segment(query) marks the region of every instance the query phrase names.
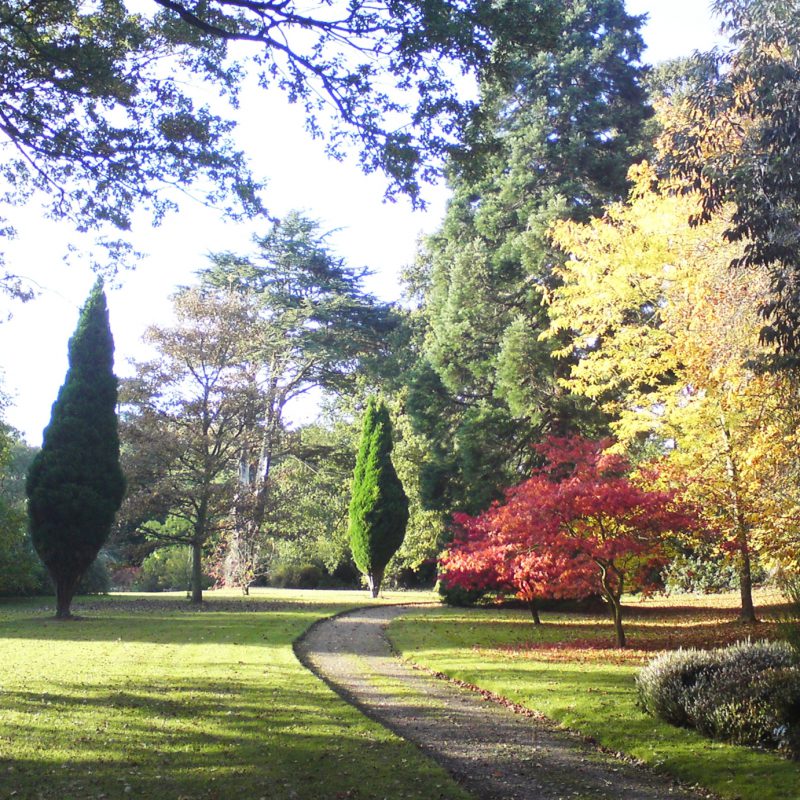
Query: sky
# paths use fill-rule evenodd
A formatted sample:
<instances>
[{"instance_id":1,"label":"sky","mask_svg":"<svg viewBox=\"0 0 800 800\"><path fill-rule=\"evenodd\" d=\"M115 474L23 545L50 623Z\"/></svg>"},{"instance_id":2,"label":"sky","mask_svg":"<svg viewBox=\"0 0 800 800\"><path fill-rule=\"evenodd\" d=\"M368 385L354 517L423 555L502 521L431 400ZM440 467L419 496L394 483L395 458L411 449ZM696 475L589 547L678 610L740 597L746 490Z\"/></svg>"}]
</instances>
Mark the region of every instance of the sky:
<instances>
[{"instance_id":1,"label":"sky","mask_svg":"<svg viewBox=\"0 0 800 800\"><path fill-rule=\"evenodd\" d=\"M301 109L288 105L280 93L251 92L243 94L237 141L249 157L255 174L268 180L264 199L270 212L279 217L295 208L320 221L323 230L330 231L332 249L354 267L369 267L375 274L367 282L367 288L386 301L399 298L399 270L413 260L418 236L436 230L445 209L447 194L445 186L429 186L423 193L429 207L424 211L413 211L405 199L384 203L385 180L379 175L362 175L354 157L338 163L325 156L322 143L311 139L304 129ZM24 305L13 304L11 320L0 322L0 384L12 401L4 420L22 432L29 443L38 446L54 400L67 368L66 347L77 321L78 312L94 280L93 273L76 259L67 267L62 258L71 235L67 226L42 219L33 207L18 220L18 238L4 247L9 267L33 281L40 291L36 300ZM134 229L137 247L146 254L135 270L120 277L122 286L108 290L111 324L115 339L117 375L131 374L129 359L148 357L140 339L147 325L169 323L170 297L176 286L192 282L194 272L205 265L207 253L222 251L248 252L252 235L265 232L264 223L238 225L221 219L216 211L188 202L153 230L144 215L137 219ZM627 0L630 13L649 15L643 33L647 46L644 60L653 64L709 47L719 39L706 0ZM0 295L0 321L8 301Z\"/></svg>"}]
</instances>

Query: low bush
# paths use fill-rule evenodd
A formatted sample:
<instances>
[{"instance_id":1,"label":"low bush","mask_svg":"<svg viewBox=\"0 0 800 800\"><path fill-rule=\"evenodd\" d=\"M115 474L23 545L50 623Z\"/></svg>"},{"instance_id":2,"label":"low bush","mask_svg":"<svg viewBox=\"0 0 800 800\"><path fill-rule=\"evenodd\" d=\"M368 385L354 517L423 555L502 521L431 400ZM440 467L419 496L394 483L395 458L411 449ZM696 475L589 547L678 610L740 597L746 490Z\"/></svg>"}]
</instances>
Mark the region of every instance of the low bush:
<instances>
[{"instance_id":1,"label":"low bush","mask_svg":"<svg viewBox=\"0 0 800 800\"><path fill-rule=\"evenodd\" d=\"M785 574L780 576L777 582L779 588L788 602L788 612L780 619L779 634L794 650L800 660L800 575L794 574Z\"/></svg>"},{"instance_id":2,"label":"low bush","mask_svg":"<svg viewBox=\"0 0 800 800\"><path fill-rule=\"evenodd\" d=\"M191 583L191 548L184 545L161 548L155 551L146 557L142 563L141 570L133 586L134 590L148 592L189 590ZM203 575L203 589L209 588L214 582L208 575Z\"/></svg>"},{"instance_id":3,"label":"low bush","mask_svg":"<svg viewBox=\"0 0 800 800\"><path fill-rule=\"evenodd\" d=\"M311 564L302 565L282 565L273 569L268 578L268 585L277 588L308 589L317 589L324 583L325 573L321 567Z\"/></svg>"},{"instance_id":4,"label":"low bush","mask_svg":"<svg viewBox=\"0 0 800 800\"><path fill-rule=\"evenodd\" d=\"M482 589L466 589L459 586L448 586L444 581L440 580L435 587L444 604L454 607L469 607L475 605L487 593Z\"/></svg>"},{"instance_id":5,"label":"low bush","mask_svg":"<svg viewBox=\"0 0 800 800\"><path fill-rule=\"evenodd\" d=\"M747 642L710 651L680 650L660 655L641 670L636 680L640 706L647 712L675 725L694 728L709 737L738 744L775 748L795 757L800 755L800 672L794 652L783 642Z\"/></svg>"}]
</instances>

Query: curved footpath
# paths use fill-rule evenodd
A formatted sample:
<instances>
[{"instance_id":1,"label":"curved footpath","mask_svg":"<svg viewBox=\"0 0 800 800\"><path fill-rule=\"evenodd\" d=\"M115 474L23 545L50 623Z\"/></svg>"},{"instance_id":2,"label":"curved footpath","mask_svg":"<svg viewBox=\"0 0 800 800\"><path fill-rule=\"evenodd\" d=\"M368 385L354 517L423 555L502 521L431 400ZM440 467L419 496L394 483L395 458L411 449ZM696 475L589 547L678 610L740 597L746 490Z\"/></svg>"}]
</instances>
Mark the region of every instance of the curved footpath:
<instances>
[{"instance_id":1,"label":"curved footpath","mask_svg":"<svg viewBox=\"0 0 800 800\"><path fill-rule=\"evenodd\" d=\"M479 693L458 687L411 667L393 655L384 630L391 620L410 611L408 606L383 606L358 610L317 623L296 643L295 650L301 661L348 701L400 736L417 744L420 749L445 767L459 783L481 800L596 800L600 798L635 800L696 800L701 796L676 786L668 778L607 755L534 715L520 714L500 703L488 701Z\"/></svg>"}]
</instances>

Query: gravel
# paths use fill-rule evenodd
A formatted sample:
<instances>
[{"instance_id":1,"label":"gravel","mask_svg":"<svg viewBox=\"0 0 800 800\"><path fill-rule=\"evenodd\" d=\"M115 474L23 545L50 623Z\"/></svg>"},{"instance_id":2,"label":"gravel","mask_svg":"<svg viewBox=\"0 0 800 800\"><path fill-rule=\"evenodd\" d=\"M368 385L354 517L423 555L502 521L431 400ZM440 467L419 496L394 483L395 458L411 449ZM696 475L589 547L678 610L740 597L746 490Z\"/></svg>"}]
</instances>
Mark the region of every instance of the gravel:
<instances>
[{"instance_id":1,"label":"gravel","mask_svg":"<svg viewBox=\"0 0 800 800\"><path fill-rule=\"evenodd\" d=\"M381 606L349 612L317 623L295 644L295 651L304 664L353 705L400 736L412 742L449 771L456 781L481 800L591 800L601 798L633 800L695 800L702 796L673 783L671 779L592 747L577 735L557 728L545 718L488 695L464 688L420 670L394 656L385 633L388 622L410 610L402 606Z\"/></svg>"}]
</instances>

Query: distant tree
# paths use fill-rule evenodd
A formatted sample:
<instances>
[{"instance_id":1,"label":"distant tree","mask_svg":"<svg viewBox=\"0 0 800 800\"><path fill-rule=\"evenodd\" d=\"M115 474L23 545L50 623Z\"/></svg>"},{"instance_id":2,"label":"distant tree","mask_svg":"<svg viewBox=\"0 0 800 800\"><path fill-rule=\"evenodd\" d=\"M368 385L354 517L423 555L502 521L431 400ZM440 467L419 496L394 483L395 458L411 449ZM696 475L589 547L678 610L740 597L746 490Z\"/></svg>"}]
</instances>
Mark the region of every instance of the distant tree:
<instances>
[{"instance_id":1,"label":"distant tree","mask_svg":"<svg viewBox=\"0 0 800 800\"><path fill-rule=\"evenodd\" d=\"M201 273L203 292L235 292L253 309L253 322L244 330L254 361L259 400L252 413L250 434L241 441L239 457L239 480L233 504L233 529L229 538L231 548L241 555L236 559L244 566L243 575L253 567L263 537L268 535L277 508L272 471L292 451L287 438L285 418L287 406L314 388L336 394L350 391L356 383L359 370L370 369L385 356L397 319L391 306L379 302L362 288L366 270L354 270L332 252L318 223L293 211L257 240L255 254L244 258L228 253L212 255L212 266Z\"/></svg>"},{"instance_id":2,"label":"distant tree","mask_svg":"<svg viewBox=\"0 0 800 800\"><path fill-rule=\"evenodd\" d=\"M261 400L253 381L253 354L248 335L254 320L242 298L235 293L208 294L196 289L185 289L174 298L175 326L149 328L144 337L158 352L158 359L136 364L136 375L122 383L124 464L132 485L123 510L125 515L145 537L164 545L188 545L192 552L192 603L201 603L203 587L202 553L227 525L236 488L238 459L244 438L249 434L255 405Z\"/></svg>"},{"instance_id":3,"label":"distant tree","mask_svg":"<svg viewBox=\"0 0 800 800\"><path fill-rule=\"evenodd\" d=\"M35 451L29 447L15 430L0 421L0 595L16 595L25 594L38 589L43 582L42 565L32 548L28 532L25 508L25 476ZM2 393L0 389L0 413L3 406Z\"/></svg>"},{"instance_id":4,"label":"distant tree","mask_svg":"<svg viewBox=\"0 0 800 800\"><path fill-rule=\"evenodd\" d=\"M361 439L354 472L349 517L349 532L352 552L356 565L366 577L373 597L378 596L386 566L403 541L409 514L407 498L391 461L392 433L388 410L383 402L370 398L365 411Z\"/></svg>"},{"instance_id":5,"label":"distant tree","mask_svg":"<svg viewBox=\"0 0 800 800\"><path fill-rule=\"evenodd\" d=\"M120 465L117 414L117 380L113 372L113 342L102 283L98 280L81 312L77 328L69 343L69 368L53 408L50 423L44 432L42 449L32 461L27 480L28 510L33 543L56 585L57 607L56 616L60 619L71 618L71 602L81 577L93 562L107 538L124 493L125 483Z\"/></svg>"}]
</instances>

